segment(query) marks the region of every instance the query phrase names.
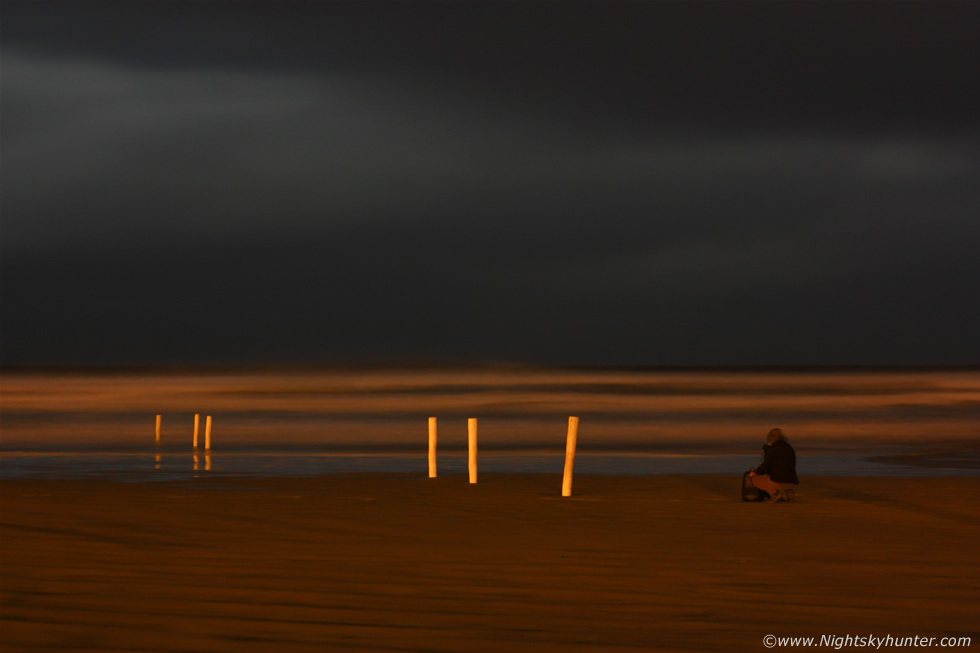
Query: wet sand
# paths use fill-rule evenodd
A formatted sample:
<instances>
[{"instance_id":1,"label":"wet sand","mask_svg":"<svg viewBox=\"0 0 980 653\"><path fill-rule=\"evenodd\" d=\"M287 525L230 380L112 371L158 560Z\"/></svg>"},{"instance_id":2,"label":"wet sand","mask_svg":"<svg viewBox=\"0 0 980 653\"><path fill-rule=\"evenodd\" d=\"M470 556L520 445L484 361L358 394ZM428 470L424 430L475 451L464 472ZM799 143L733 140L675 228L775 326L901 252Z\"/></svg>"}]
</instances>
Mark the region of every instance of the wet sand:
<instances>
[{"instance_id":1,"label":"wet sand","mask_svg":"<svg viewBox=\"0 0 980 653\"><path fill-rule=\"evenodd\" d=\"M462 476L429 479L405 475L358 474L310 478L203 478L186 481L136 484L94 480L0 480L0 640L5 651L130 649L187 651L304 650L532 651L764 650L764 635L967 635L980 642L976 607L980 602L980 477L931 479L808 477L792 503L743 505L736 496L737 479L727 476L578 476L573 498L560 499L560 477L549 475L485 475L473 486Z\"/></svg>"}]
</instances>

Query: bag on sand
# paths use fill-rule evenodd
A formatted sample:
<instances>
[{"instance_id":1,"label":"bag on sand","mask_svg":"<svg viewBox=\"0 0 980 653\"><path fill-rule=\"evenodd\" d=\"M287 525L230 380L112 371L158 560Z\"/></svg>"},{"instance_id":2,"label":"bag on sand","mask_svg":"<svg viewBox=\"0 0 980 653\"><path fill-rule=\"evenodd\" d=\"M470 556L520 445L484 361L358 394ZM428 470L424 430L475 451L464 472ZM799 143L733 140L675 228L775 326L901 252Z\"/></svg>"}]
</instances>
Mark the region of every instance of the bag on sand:
<instances>
[{"instance_id":1,"label":"bag on sand","mask_svg":"<svg viewBox=\"0 0 980 653\"><path fill-rule=\"evenodd\" d=\"M754 485L751 480L750 471L746 471L743 475L742 480L741 492L742 500L747 502L756 501L762 501L768 498L768 493L761 490Z\"/></svg>"},{"instance_id":2,"label":"bag on sand","mask_svg":"<svg viewBox=\"0 0 980 653\"><path fill-rule=\"evenodd\" d=\"M770 497L768 493L758 488L752 483L750 474L755 470L749 470L744 473L742 479L741 492L742 500L747 502L752 501L761 501L766 500ZM762 445L763 452L761 460L764 461L766 451L770 445Z\"/></svg>"}]
</instances>

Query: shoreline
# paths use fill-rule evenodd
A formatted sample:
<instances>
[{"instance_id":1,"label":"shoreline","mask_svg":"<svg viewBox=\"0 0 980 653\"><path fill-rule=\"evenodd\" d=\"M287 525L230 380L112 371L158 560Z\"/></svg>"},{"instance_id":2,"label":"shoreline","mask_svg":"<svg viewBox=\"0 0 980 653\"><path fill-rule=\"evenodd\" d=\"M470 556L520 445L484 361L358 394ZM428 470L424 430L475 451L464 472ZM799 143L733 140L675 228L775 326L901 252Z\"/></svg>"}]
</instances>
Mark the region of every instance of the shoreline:
<instances>
[{"instance_id":1,"label":"shoreline","mask_svg":"<svg viewBox=\"0 0 980 653\"><path fill-rule=\"evenodd\" d=\"M265 477L279 478L401 473L427 478L427 461L415 452L352 452L301 450L268 451L248 450L189 450L160 448L154 451L30 451L0 452L0 479L102 479L137 483L153 483L196 477L242 478ZM901 449L870 451L805 452L799 463L800 476L939 478L980 476L980 455L976 448L907 451ZM592 451L577 454L575 476L622 476L727 475L734 478L758 463L759 458L741 453L640 452ZM480 473L494 475L518 473L560 477L564 468L564 455L552 451L480 451ZM439 476L467 474L467 455L463 451L444 452L439 459Z\"/></svg>"}]
</instances>

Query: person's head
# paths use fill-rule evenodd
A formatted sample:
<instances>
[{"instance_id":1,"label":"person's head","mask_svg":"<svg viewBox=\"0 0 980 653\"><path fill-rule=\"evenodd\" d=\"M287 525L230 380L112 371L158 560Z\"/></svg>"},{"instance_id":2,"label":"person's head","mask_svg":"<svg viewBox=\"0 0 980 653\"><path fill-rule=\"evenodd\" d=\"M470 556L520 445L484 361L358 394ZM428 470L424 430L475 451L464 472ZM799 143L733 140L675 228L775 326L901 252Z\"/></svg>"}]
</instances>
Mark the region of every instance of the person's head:
<instances>
[{"instance_id":1,"label":"person's head","mask_svg":"<svg viewBox=\"0 0 980 653\"><path fill-rule=\"evenodd\" d=\"M767 441L770 445L778 441L786 439L781 429L777 428L772 428L769 432L767 436Z\"/></svg>"}]
</instances>

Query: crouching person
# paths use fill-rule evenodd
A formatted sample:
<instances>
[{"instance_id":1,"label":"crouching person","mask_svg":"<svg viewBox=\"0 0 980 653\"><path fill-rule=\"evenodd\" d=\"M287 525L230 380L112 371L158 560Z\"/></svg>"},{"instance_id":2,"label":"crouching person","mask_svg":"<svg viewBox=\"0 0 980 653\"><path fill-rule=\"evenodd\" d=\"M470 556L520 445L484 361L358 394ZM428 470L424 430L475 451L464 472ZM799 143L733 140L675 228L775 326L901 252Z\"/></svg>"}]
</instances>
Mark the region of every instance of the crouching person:
<instances>
[{"instance_id":1,"label":"crouching person","mask_svg":"<svg viewBox=\"0 0 980 653\"><path fill-rule=\"evenodd\" d=\"M800 483L796 473L796 453L779 428L773 428L768 434L763 461L755 470L750 473L751 482L757 488L769 494L771 503L782 500L789 500L793 493L794 487Z\"/></svg>"}]
</instances>

